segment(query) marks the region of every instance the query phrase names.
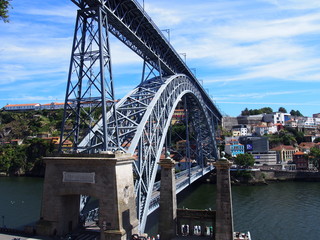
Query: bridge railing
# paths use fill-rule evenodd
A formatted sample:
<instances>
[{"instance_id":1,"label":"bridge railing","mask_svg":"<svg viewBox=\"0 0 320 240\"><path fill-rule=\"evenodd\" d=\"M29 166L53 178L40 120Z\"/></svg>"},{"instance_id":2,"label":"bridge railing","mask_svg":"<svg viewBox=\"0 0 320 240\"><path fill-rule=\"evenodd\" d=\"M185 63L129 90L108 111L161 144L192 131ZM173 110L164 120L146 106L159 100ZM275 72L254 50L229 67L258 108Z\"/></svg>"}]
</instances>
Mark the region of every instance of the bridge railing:
<instances>
[{"instance_id":1,"label":"bridge railing","mask_svg":"<svg viewBox=\"0 0 320 240\"><path fill-rule=\"evenodd\" d=\"M190 169L191 176L189 176L189 169L184 170L180 172L175 175L177 183L176 186L176 193L180 192L193 182L212 170L213 170L214 167L210 165L202 169L201 166L196 166ZM153 189L154 193L152 198L151 198L149 206L149 211L148 209L149 214L156 210L159 207L160 195L159 191L161 182L159 181L154 184L154 185ZM95 208L85 213L82 218L87 222L94 221L98 220L99 208Z\"/></svg>"}]
</instances>

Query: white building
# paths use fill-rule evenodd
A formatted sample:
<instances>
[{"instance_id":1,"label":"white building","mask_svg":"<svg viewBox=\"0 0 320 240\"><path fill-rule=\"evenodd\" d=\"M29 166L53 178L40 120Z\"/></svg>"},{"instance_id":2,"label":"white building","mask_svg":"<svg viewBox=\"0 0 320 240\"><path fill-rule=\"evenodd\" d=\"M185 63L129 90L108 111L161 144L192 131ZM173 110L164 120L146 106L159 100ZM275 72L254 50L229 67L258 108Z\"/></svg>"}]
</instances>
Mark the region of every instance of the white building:
<instances>
[{"instance_id":1,"label":"white building","mask_svg":"<svg viewBox=\"0 0 320 240\"><path fill-rule=\"evenodd\" d=\"M296 119L298 127L303 128L316 128L317 123L315 119L316 118L308 117L300 117Z\"/></svg>"},{"instance_id":2,"label":"white building","mask_svg":"<svg viewBox=\"0 0 320 240\"><path fill-rule=\"evenodd\" d=\"M276 125L268 126L263 125L259 125L254 127L254 131L257 135L262 136L265 134L272 134L277 132L277 127Z\"/></svg>"},{"instance_id":3,"label":"white building","mask_svg":"<svg viewBox=\"0 0 320 240\"><path fill-rule=\"evenodd\" d=\"M283 125L285 124L285 122L289 120L291 116L289 113L275 112L273 113L264 115L263 121L268 123L272 123L275 124L279 123Z\"/></svg>"},{"instance_id":4,"label":"white building","mask_svg":"<svg viewBox=\"0 0 320 240\"><path fill-rule=\"evenodd\" d=\"M298 126L297 123L297 121L293 119L291 119L285 122L285 126L295 128Z\"/></svg>"},{"instance_id":5,"label":"white building","mask_svg":"<svg viewBox=\"0 0 320 240\"><path fill-rule=\"evenodd\" d=\"M235 125L237 126L233 126L232 129L232 136L247 136L248 134L248 129L246 125Z\"/></svg>"},{"instance_id":6,"label":"white building","mask_svg":"<svg viewBox=\"0 0 320 240\"><path fill-rule=\"evenodd\" d=\"M8 105L4 106L4 110L9 111L19 111L34 110L41 105L37 103L32 103L30 104L6 104Z\"/></svg>"},{"instance_id":7,"label":"white building","mask_svg":"<svg viewBox=\"0 0 320 240\"><path fill-rule=\"evenodd\" d=\"M40 109L43 110L45 109L48 110L63 109L64 107L64 103L59 103L53 102L51 103L45 104L41 104Z\"/></svg>"}]
</instances>

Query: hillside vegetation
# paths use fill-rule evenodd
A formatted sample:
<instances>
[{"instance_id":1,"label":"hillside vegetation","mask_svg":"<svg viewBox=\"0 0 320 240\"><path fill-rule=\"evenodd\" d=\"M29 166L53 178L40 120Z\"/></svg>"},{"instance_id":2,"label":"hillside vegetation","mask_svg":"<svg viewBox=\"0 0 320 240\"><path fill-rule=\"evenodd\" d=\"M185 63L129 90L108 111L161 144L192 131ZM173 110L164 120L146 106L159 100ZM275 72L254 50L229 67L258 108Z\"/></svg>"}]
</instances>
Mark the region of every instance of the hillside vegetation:
<instances>
[{"instance_id":1,"label":"hillside vegetation","mask_svg":"<svg viewBox=\"0 0 320 240\"><path fill-rule=\"evenodd\" d=\"M60 136L60 130L63 114L63 110L56 110L52 111L44 110L39 111L17 112L8 112L4 111L0 112L0 172L9 175L19 175L21 174L41 176L44 174L44 167L42 161L42 157L54 151L54 146L51 142L44 139L36 138L41 134L47 134L51 136ZM19 140L23 142L21 145L15 144L13 140Z\"/></svg>"}]
</instances>

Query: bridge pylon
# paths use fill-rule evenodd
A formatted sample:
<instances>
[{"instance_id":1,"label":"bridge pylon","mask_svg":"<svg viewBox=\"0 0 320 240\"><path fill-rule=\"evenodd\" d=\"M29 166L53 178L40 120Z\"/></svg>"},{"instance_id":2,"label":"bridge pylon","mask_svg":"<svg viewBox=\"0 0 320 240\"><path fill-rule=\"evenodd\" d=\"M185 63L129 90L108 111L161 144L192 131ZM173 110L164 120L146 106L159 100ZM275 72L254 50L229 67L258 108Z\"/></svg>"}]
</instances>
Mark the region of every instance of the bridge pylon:
<instances>
[{"instance_id":1,"label":"bridge pylon","mask_svg":"<svg viewBox=\"0 0 320 240\"><path fill-rule=\"evenodd\" d=\"M36 230L38 235L47 236L63 236L75 230L79 227L81 217L79 214L80 195L84 195L91 196L99 200L99 211L97 225L100 231L100 240L127 240L134 234L138 233L139 222L137 218L132 167L133 158L127 154L115 154L63 154L45 158L46 168L46 172L44 182L41 215L40 221L37 224Z\"/></svg>"},{"instance_id":2,"label":"bridge pylon","mask_svg":"<svg viewBox=\"0 0 320 240\"><path fill-rule=\"evenodd\" d=\"M68 141L72 141L72 147L67 152L74 152L86 150L90 150L91 146L98 147L101 151L105 151L115 149L119 149L117 140L117 125L113 126L112 129L107 129L107 111L113 108L113 119L117 118L115 107L115 98L111 62L111 53L109 43L109 38L107 14L101 4L89 5L83 4L87 1L83 1L77 14L69 71L67 87L65 99L64 115L61 134L60 153L63 146L66 146ZM85 149L79 149L79 144L85 134L91 135L95 137L95 142L91 142ZM99 133L93 130L99 119L103 120ZM111 145L110 142L110 135L116 135Z\"/></svg>"}]
</instances>

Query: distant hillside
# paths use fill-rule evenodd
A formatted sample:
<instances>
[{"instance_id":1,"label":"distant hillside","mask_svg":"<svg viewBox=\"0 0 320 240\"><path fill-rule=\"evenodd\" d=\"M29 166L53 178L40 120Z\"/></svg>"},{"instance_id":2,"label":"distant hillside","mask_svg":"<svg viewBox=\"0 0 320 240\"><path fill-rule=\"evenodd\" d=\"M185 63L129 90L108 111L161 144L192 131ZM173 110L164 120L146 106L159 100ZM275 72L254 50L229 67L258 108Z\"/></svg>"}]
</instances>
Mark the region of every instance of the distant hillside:
<instances>
[{"instance_id":1,"label":"distant hillside","mask_svg":"<svg viewBox=\"0 0 320 240\"><path fill-rule=\"evenodd\" d=\"M34 111L18 112L14 112L0 111L0 142L5 142L9 141L13 139L25 139L29 136L36 136L41 133L47 133L53 136L59 136L63 115L63 109L57 110L46 110Z\"/></svg>"},{"instance_id":2,"label":"distant hillside","mask_svg":"<svg viewBox=\"0 0 320 240\"><path fill-rule=\"evenodd\" d=\"M42 157L54 151L55 147L52 141L44 140L36 137L42 135L59 136L63 113L63 110L43 110L39 111L13 112L0 111L0 173L8 175L19 175L44 176L44 165L42 159Z\"/></svg>"}]
</instances>

